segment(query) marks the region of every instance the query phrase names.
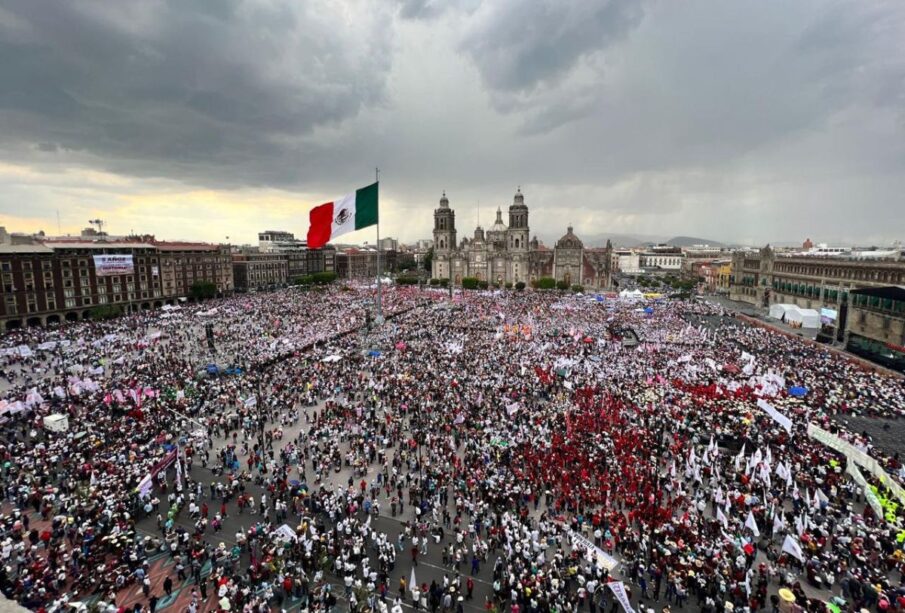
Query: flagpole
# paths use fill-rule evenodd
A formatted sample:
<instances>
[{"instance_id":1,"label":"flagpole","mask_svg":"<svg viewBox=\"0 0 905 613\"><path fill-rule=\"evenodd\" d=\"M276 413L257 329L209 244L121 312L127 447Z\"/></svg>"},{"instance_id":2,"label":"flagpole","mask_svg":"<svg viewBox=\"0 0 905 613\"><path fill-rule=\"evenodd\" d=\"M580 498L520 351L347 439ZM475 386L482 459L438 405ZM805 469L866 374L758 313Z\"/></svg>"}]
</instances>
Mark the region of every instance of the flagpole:
<instances>
[{"instance_id":1,"label":"flagpole","mask_svg":"<svg viewBox=\"0 0 905 613\"><path fill-rule=\"evenodd\" d=\"M382 302L382 296L381 261L381 247L379 225L379 190L378 192L377 205L378 211L376 227L377 243L377 315L376 322L379 326L383 323ZM375 179L378 184L378 191L379 189L379 168L375 168Z\"/></svg>"}]
</instances>

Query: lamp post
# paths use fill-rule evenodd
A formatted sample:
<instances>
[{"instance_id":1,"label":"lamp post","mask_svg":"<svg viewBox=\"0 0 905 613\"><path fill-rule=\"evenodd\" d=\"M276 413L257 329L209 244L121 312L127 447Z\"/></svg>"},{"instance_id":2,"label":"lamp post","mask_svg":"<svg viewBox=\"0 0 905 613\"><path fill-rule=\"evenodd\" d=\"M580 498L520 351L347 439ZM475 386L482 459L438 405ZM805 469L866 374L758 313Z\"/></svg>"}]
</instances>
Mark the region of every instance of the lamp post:
<instances>
[{"instance_id":1,"label":"lamp post","mask_svg":"<svg viewBox=\"0 0 905 613\"><path fill-rule=\"evenodd\" d=\"M188 422L198 425L204 432L207 437L210 434L207 426L201 422L170 407L162 407L167 411ZM177 448L181 451L182 462L186 472L186 476L188 476L187 461L184 445L180 444L178 437L176 440Z\"/></svg>"}]
</instances>

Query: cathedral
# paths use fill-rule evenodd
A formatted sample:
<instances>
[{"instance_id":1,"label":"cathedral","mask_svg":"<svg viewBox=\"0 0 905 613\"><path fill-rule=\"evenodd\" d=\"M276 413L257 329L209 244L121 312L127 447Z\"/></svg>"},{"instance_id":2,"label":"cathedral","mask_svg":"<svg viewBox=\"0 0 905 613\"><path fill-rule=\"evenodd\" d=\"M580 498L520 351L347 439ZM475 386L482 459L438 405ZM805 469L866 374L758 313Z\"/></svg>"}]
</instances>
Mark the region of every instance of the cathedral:
<instances>
[{"instance_id":1,"label":"cathedral","mask_svg":"<svg viewBox=\"0 0 905 613\"><path fill-rule=\"evenodd\" d=\"M486 231L479 225L471 238L466 237L457 243L455 214L444 191L434 215L434 255L432 265L432 278L450 279L458 286L466 276L493 283L530 283L542 277L549 277L573 285L578 284L590 289L604 290L611 288L612 246L608 240L606 248L586 248L570 227L552 249L541 244L536 237L529 239L529 211L519 188L508 211L508 227L503 221L502 212L498 207L494 224Z\"/></svg>"}]
</instances>

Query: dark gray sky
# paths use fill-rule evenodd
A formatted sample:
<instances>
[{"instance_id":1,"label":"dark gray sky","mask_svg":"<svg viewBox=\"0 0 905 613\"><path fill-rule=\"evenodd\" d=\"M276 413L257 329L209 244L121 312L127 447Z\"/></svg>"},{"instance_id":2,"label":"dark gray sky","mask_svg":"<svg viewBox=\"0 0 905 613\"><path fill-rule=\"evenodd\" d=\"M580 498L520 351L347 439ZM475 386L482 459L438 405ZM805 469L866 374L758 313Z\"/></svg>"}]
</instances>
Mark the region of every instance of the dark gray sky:
<instances>
[{"instance_id":1,"label":"dark gray sky","mask_svg":"<svg viewBox=\"0 0 905 613\"><path fill-rule=\"evenodd\" d=\"M112 233L150 232L162 237L253 242L259 229L285 229L305 234L308 208L372 181L374 166L381 167L383 233L407 240L430 236L433 208L446 188L462 232L470 233L478 218L487 227L497 206L507 207L518 184L526 195L533 231L550 241L571 221L579 234L627 233L696 236L754 243L805 239L881 244L905 237L905 2L878 1L603 0L349 0L183 0L89 1L1 0L0 5L0 222L11 231L56 230L58 210L63 231L77 232L92 217L106 218ZM360 232L352 240L373 240L373 232Z\"/></svg>"}]
</instances>

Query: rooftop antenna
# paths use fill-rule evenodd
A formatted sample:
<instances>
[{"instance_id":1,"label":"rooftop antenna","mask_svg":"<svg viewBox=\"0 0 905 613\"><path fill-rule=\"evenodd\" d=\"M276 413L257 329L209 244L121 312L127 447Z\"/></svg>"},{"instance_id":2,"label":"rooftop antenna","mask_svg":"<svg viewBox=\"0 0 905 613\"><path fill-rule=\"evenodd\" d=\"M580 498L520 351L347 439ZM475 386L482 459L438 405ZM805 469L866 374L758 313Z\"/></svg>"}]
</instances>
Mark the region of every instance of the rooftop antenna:
<instances>
[{"instance_id":1,"label":"rooftop antenna","mask_svg":"<svg viewBox=\"0 0 905 613\"><path fill-rule=\"evenodd\" d=\"M103 234L103 226L107 223L103 220L99 219L92 219L94 220L90 220L87 222L93 226L97 226L99 234Z\"/></svg>"},{"instance_id":2,"label":"rooftop antenna","mask_svg":"<svg viewBox=\"0 0 905 613\"><path fill-rule=\"evenodd\" d=\"M61 227L60 220L59 209L57 209L56 212L57 221L58 225L58 235L61 235Z\"/></svg>"}]
</instances>

